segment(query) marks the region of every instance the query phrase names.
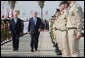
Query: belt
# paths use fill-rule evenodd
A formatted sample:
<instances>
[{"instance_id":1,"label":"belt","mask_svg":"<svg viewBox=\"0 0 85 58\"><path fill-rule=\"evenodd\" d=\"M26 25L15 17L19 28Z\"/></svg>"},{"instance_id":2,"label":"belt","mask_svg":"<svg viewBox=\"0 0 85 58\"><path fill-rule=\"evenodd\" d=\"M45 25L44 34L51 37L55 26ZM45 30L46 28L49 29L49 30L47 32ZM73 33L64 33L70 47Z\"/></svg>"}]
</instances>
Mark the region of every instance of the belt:
<instances>
[{"instance_id":1,"label":"belt","mask_svg":"<svg viewBox=\"0 0 85 58\"><path fill-rule=\"evenodd\" d=\"M63 30L55 28L57 29L56 30L62 31L66 31L68 30Z\"/></svg>"},{"instance_id":2,"label":"belt","mask_svg":"<svg viewBox=\"0 0 85 58\"><path fill-rule=\"evenodd\" d=\"M54 27L53 29L55 29Z\"/></svg>"},{"instance_id":3,"label":"belt","mask_svg":"<svg viewBox=\"0 0 85 58\"><path fill-rule=\"evenodd\" d=\"M78 29L75 27L69 27L68 30L73 29Z\"/></svg>"},{"instance_id":4,"label":"belt","mask_svg":"<svg viewBox=\"0 0 85 58\"><path fill-rule=\"evenodd\" d=\"M58 29L56 28L52 28L56 31Z\"/></svg>"},{"instance_id":5,"label":"belt","mask_svg":"<svg viewBox=\"0 0 85 58\"><path fill-rule=\"evenodd\" d=\"M64 32L62 31L68 31L66 30L60 30L60 31Z\"/></svg>"}]
</instances>

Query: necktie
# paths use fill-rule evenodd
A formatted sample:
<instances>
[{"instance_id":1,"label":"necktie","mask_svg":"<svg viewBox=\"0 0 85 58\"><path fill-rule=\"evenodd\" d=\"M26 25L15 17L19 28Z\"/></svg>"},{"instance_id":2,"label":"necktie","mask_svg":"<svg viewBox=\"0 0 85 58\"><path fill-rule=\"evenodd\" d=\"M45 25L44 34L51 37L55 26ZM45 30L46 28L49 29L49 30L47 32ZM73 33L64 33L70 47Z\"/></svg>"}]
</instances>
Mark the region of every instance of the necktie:
<instances>
[{"instance_id":1,"label":"necktie","mask_svg":"<svg viewBox=\"0 0 85 58\"><path fill-rule=\"evenodd\" d=\"M16 21L15 19L15 23L16 25Z\"/></svg>"},{"instance_id":2,"label":"necktie","mask_svg":"<svg viewBox=\"0 0 85 58\"><path fill-rule=\"evenodd\" d=\"M34 22L36 26L36 18L34 18Z\"/></svg>"}]
</instances>

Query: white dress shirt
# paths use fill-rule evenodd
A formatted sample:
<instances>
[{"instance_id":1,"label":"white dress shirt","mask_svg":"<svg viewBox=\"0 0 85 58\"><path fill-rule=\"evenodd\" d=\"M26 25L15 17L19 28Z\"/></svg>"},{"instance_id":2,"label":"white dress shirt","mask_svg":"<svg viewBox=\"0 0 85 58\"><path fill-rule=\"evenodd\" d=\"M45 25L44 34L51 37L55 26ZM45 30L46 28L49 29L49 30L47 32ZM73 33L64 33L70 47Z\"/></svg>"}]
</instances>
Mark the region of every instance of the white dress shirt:
<instances>
[{"instance_id":1,"label":"white dress shirt","mask_svg":"<svg viewBox=\"0 0 85 58\"><path fill-rule=\"evenodd\" d=\"M15 23L17 23L17 19L14 19Z\"/></svg>"},{"instance_id":2,"label":"white dress shirt","mask_svg":"<svg viewBox=\"0 0 85 58\"><path fill-rule=\"evenodd\" d=\"M38 17L33 17L33 19L36 26L37 18Z\"/></svg>"}]
</instances>

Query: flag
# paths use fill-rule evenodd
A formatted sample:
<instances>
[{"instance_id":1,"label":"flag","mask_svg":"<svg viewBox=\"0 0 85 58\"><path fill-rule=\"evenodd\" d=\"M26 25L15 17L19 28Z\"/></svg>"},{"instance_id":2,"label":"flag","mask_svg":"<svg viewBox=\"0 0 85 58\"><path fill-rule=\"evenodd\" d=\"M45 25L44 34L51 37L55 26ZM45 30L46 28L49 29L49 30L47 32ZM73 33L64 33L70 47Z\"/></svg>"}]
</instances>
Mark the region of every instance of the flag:
<instances>
[{"instance_id":1,"label":"flag","mask_svg":"<svg viewBox=\"0 0 85 58\"><path fill-rule=\"evenodd\" d=\"M12 15L11 13L13 19L13 9L12 11Z\"/></svg>"},{"instance_id":2,"label":"flag","mask_svg":"<svg viewBox=\"0 0 85 58\"><path fill-rule=\"evenodd\" d=\"M40 12L37 12L37 15L40 15Z\"/></svg>"},{"instance_id":3,"label":"flag","mask_svg":"<svg viewBox=\"0 0 85 58\"><path fill-rule=\"evenodd\" d=\"M9 18L9 9L7 7L7 18Z\"/></svg>"},{"instance_id":4,"label":"flag","mask_svg":"<svg viewBox=\"0 0 85 58\"><path fill-rule=\"evenodd\" d=\"M15 14L18 14L18 10L14 11L17 13Z\"/></svg>"},{"instance_id":5,"label":"flag","mask_svg":"<svg viewBox=\"0 0 85 58\"><path fill-rule=\"evenodd\" d=\"M2 11L1 16L1 18L4 18L4 15Z\"/></svg>"},{"instance_id":6,"label":"flag","mask_svg":"<svg viewBox=\"0 0 85 58\"><path fill-rule=\"evenodd\" d=\"M25 15L25 13L22 13L22 15Z\"/></svg>"},{"instance_id":7,"label":"flag","mask_svg":"<svg viewBox=\"0 0 85 58\"><path fill-rule=\"evenodd\" d=\"M3 29L3 26L1 24L1 29Z\"/></svg>"},{"instance_id":8,"label":"flag","mask_svg":"<svg viewBox=\"0 0 85 58\"><path fill-rule=\"evenodd\" d=\"M46 17L48 15L48 11L46 11L45 13Z\"/></svg>"},{"instance_id":9,"label":"flag","mask_svg":"<svg viewBox=\"0 0 85 58\"><path fill-rule=\"evenodd\" d=\"M31 10L30 14L34 13L33 12L33 10Z\"/></svg>"},{"instance_id":10,"label":"flag","mask_svg":"<svg viewBox=\"0 0 85 58\"><path fill-rule=\"evenodd\" d=\"M20 10L15 10L16 14L19 15L20 15Z\"/></svg>"},{"instance_id":11,"label":"flag","mask_svg":"<svg viewBox=\"0 0 85 58\"><path fill-rule=\"evenodd\" d=\"M2 7L1 18L4 18L4 12L3 14L4 8L4 6Z\"/></svg>"}]
</instances>

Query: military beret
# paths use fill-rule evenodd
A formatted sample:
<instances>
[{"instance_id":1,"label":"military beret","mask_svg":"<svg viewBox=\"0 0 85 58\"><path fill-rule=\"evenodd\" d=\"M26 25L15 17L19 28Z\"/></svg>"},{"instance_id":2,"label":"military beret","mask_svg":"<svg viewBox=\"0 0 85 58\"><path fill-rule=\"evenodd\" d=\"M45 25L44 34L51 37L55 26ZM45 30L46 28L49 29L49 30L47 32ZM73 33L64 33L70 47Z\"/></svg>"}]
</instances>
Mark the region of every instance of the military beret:
<instances>
[{"instance_id":1,"label":"military beret","mask_svg":"<svg viewBox=\"0 0 85 58\"><path fill-rule=\"evenodd\" d=\"M66 1L62 1L62 3L61 1L59 6L63 5L61 4L65 4L69 5L70 4Z\"/></svg>"},{"instance_id":2,"label":"military beret","mask_svg":"<svg viewBox=\"0 0 85 58\"><path fill-rule=\"evenodd\" d=\"M56 13L60 11L60 9L56 9Z\"/></svg>"},{"instance_id":3,"label":"military beret","mask_svg":"<svg viewBox=\"0 0 85 58\"><path fill-rule=\"evenodd\" d=\"M64 5L64 2L60 2L60 6L59 4L60 7L63 3Z\"/></svg>"},{"instance_id":4,"label":"military beret","mask_svg":"<svg viewBox=\"0 0 85 58\"><path fill-rule=\"evenodd\" d=\"M59 12L60 10L61 9L56 9L56 12Z\"/></svg>"}]
</instances>

